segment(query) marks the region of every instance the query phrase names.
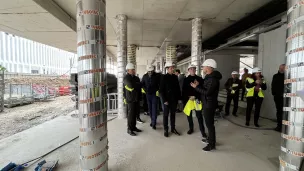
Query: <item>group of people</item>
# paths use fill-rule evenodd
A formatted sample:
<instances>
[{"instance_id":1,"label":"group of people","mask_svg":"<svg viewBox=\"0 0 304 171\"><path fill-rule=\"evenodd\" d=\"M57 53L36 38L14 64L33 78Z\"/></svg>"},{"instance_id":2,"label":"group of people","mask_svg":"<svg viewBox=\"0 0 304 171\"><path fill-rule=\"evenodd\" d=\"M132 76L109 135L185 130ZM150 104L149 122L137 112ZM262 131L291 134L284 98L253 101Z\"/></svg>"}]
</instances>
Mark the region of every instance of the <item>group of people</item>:
<instances>
[{"instance_id":1,"label":"group of people","mask_svg":"<svg viewBox=\"0 0 304 171\"><path fill-rule=\"evenodd\" d=\"M237 117L238 104L240 96L239 97L239 92L242 91L241 100L243 101L245 93L246 95L247 104L246 115L246 121L245 125L248 126L250 125L251 113L254 105L255 106L254 117L254 123L255 127L259 127L259 120L261 107L264 99L264 92L267 88L267 85L263 75L261 69L256 67L252 69L252 74L248 74L248 69L244 68L244 73L241 80L239 79L239 75L237 71L232 71L232 77L228 79L225 84L225 88L227 91L227 98L225 110L226 116L229 116L230 112L230 106L232 100L234 102L234 106L232 114ZM283 104L284 84L284 79L285 63L279 66L279 72L274 75L272 80L271 89L277 111L277 126L275 129L276 131L281 132L282 126Z\"/></svg>"},{"instance_id":2,"label":"group of people","mask_svg":"<svg viewBox=\"0 0 304 171\"><path fill-rule=\"evenodd\" d=\"M163 111L163 120L164 136L169 138L170 134L180 135L176 128L175 122L176 118L175 114L179 110L178 105L182 105L183 111L187 116L189 127L187 134L192 134L194 131L193 116L191 114L195 112L202 137L202 141L208 145L202 149L205 151L210 151L216 149L216 136L214 122L214 118L215 112L218 106L218 97L222 76L220 72L216 70L217 64L215 60L211 59L206 59L201 67L204 74L204 78L197 75L197 67L191 64L188 68L189 75L186 77L180 74L180 71L175 69L174 63L168 61L165 66L166 75L155 71L153 66L147 66L147 72L141 80L136 76L135 67L131 62L126 67L127 73L124 79L124 101L127 106L127 111L128 127L127 132L132 136L137 136L136 132L143 132L136 127L136 121L142 122L139 116L140 108L141 94L144 94L148 108L147 112L151 118L150 127L155 130L157 125L157 117L159 113L160 104ZM242 90L242 98L245 93L247 101L246 120L246 125L249 126L252 109L255 104L254 123L255 127L259 127L258 121L260 113L260 109L263 101L264 95L263 91L267 88L264 78L259 68L254 68L252 74L248 74L248 70L246 68L242 80L239 79L239 74L235 71L231 73L232 77L228 79L225 85L227 92L227 99L225 111L227 116L229 115L230 105L233 100L234 108L232 114L237 117L238 104L240 91ZM277 108L282 108L282 105L283 93L277 86L273 86L272 90L275 97ZM274 75L273 85L281 84L281 75ZM278 109L278 130L282 127L282 121L279 121L282 110ZM208 135L205 130L204 120L208 131ZM281 66L278 74L283 74ZM169 116L170 118L170 128L169 125Z\"/></svg>"},{"instance_id":3,"label":"group of people","mask_svg":"<svg viewBox=\"0 0 304 171\"><path fill-rule=\"evenodd\" d=\"M188 67L189 76L181 82L178 75L181 73L175 72L175 65L171 62L166 62L165 68L166 70L166 74L156 73L153 66L147 66L147 72L140 81L136 74L134 65L130 63L126 66L127 73L124 79L124 100L127 105L128 111L128 128L127 132L132 136L136 136L136 132L141 132L141 130L136 127L136 119L138 118L140 106L139 104L140 100L140 94L144 91L147 101L149 114L151 118L151 125L152 129L156 129L159 104L160 100L163 110L163 118L164 136L169 137L170 136L169 132L176 135L180 135L176 128L175 122L176 116L175 116L178 104L184 104L182 106L191 110L188 116L189 128L188 134L192 134L194 129L193 128L192 111L195 111L200 127L203 139L203 141L207 143L207 146L202 149L205 151L209 151L215 149L216 139L215 135L214 118L215 111L218 103L217 98L219 90L220 80L222 76L219 72L215 70L217 67L216 61L209 59L202 64L202 69L206 75L204 79L196 75L196 66L192 65ZM205 131L203 117L205 118L205 122L208 129L208 137ZM204 110L204 117L202 113L202 108L196 108L192 106L203 106ZM170 130L169 127L169 116L170 118ZM191 106L187 104L196 104Z\"/></svg>"}]
</instances>

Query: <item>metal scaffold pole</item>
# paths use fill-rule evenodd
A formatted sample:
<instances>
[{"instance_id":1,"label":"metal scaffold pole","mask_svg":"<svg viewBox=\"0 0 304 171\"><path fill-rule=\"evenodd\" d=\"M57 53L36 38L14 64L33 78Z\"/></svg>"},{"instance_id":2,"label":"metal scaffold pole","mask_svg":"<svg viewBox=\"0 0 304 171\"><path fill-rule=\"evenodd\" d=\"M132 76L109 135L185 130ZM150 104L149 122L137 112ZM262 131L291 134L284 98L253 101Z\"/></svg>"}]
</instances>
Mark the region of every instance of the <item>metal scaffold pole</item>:
<instances>
[{"instance_id":1,"label":"metal scaffold pole","mask_svg":"<svg viewBox=\"0 0 304 171\"><path fill-rule=\"evenodd\" d=\"M108 170L108 149L107 126L107 117L106 74L106 37L105 0L77 0L77 42L78 64L78 85L79 107L80 134L79 138L80 140L80 170L83 171L97 170L106 171Z\"/></svg>"},{"instance_id":2,"label":"metal scaffold pole","mask_svg":"<svg viewBox=\"0 0 304 171\"><path fill-rule=\"evenodd\" d=\"M126 68L127 54L127 16L125 15L118 15L116 16L117 22L117 80L117 84L118 91L117 89L118 95L118 118L125 118L126 116L126 109L124 105L123 98L123 88L124 90L123 83L123 79L126 73L125 66Z\"/></svg>"},{"instance_id":3,"label":"metal scaffold pole","mask_svg":"<svg viewBox=\"0 0 304 171\"><path fill-rule=\"evenodd\" d=\"M192 19L192 36L191 53L191 64L197 66L197 74L200 74L200 66L202 51L202 19L200 18L194 18L196 19Z\"/></svg>"},{"instance_id":4,"label":"metal scaffold pole","mask_svg":"<svg viewBox=\"0 0 304 171\"><path fill-rule=\"evenodd\" d=\"M304 7L302 2L298 0L288 0L288 10L287 14L288 20L287 30L286 63L285 81L284 100L283 127L281 137L281 144L280 167L280 171L295 171L299 170L302 162L303 162L304 150L304 128L303 130L304 122L303 108L304 106L304 86L302 78L304 77L303 71L303 67L304 58L303 53L304 41L304 25L303 21L304 13L303 9ZM300 169L303 170L304 168Z\"/></svg>"}]
</instances>

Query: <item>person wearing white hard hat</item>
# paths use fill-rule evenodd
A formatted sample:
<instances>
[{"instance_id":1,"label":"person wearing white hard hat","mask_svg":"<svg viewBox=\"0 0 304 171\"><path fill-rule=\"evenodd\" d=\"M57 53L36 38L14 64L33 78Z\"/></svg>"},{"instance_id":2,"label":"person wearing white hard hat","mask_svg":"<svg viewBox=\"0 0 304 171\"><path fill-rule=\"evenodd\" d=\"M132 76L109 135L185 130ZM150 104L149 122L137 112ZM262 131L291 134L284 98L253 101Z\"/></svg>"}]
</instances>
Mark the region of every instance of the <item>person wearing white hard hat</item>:
<instances>
[{"instance_id":1,"label":"person wearing white hard hat","mask_svg":"<svg viewBox=\"0 0 304 171\"><path fill-rule=\"evenodd\" d=\"M241 79L242 79L242 88L241 101L244 101L244 98L246 90L246 82L247 78L251 76L252 75L247 72L249 72L247 68L244 68L243 72L244 70L244 72Z\"/></svg>"},{"instance_id":2,"label":"person wearing white hard hat","mask_svg":"<svg viewBox=\"0 0 304 171\"><path fill-rule=\"evenodd\" d=\"M156 129L157 115L157 108L158 100L157 95L159 90L160 84L160 78L154 71L154 66L150 65L148 66L147 67L147 73L143 76L142 81L142 87L146 93L147 100L149 112L151 118L151 122L150 126L154 129Z\"/></svg>"},{"instance_id":3,"label":"person wearing white hard hat","mask_svg":"<svg viewBox=\"0 0 304 171\"><path fill-rule=\"evenodd\" d=\"M184 83L182 89L182 96L184 107L186 116L187 114L187 118L189 125L189 129L187 133L187 134L191 135L194 131L194 127L193 120L192 111L194 111L198 121L201 134L204 139L208 138L207 137L205 130L203 117L202 114L202 109L199 109L197 106L201 105L200 94L200 93L196 91L193 87L191 87L190 83L195 83L193 82L198 81L200 85L203 85L203 81L202 77L197 76L196 73L196 66L191 64L188 68L189 75L185 78Z\"/></svg>"},{"instance_id":4,"label":"person wearing white hard hat","mask_svg":"<svg viewBox=\"0 0 304 171\"><path fill-rule=\"evenodd\" d=\"M242 83L240 79L239 78L239 74L237 71L233 71L231 74L231 78L228 79L225 84L225 88L227 91L227 96L225 110L225 115L228 116L230 115L230 109L231 101L233 100L234 105L233 112L232 111L233 116L237 117L238 104L239 100L239 94L240 90L242 87Z\"/></svg>"},{"instance_id":5,"label":"person wearing white hard hat","mask_svg":"<svg viewBox=\"0 0 304 171\"><path fill-rule=\"evenodd\" d=\"M217 64L215 60L211 59L206 59L202 65L203 72L205 76L204 82L202 86L198 86L200 82L196 81L190 85L201 94L201 99L203 103L204 115L206 125L208 129L208 136L209 136L207 140L203 140L203 142L208 143L206 147L203 148L203 151L208 151L215 150L216 140L216 136L214 122L214 118L216 109L218 106L218 98L220 83L221 78L222 80L222 74L214 69L218 68L217 67Z\"/></svg>"},{"instance_id":6,"label":"person wearing white hard hat","mask_svg":"<svg viewBox=\"0 0 304 171\"><path fill-rule=\"evenodd\" d=\"M140 80L137 76L135 76L136 73L134 64L130 63L128 63L126 67L127 73L123 80L124 86L124 100L127 105L127 110L128 117L127 115L128 124L128 128L127 132L132 136L136 136L135 132L142 132L141 130L136 127L136 119L140 112L139 110L140 106L139 102L140 102L141 87Z\"/></svg>"},{"instance_id":7,"label":"person wearing white hard hat","mask_svg":"<svg viewBox=\"0 0 304 171\"><path fill-rule=\"evenodd\" d=\"M168 124L168 120L169 114L170 112L170 120L171 132L177 135L180 135L176 129L175 124L175 117L177 105L179 100L181 100L181 94L179 85L178 78L174 73L174 66L175 66L172 62L168 61L167 63L166 61L165 67L167 70L167 74L163 75L161 79L160 87L160 91L159 92L161 97L164 102L164 112L163 116L164 132L164 136L167 137L169 136L168 130L169 130Z\"/></svg>"},{"instance_id":8,"label":"person wearing white hard hat","mask_svg":"<svg viewBox=\"0 0 304 171\"><path fill-rule=\"evenodd\" d=\"M249 126L250 124L251 113L254 105L255 105L254 120L254 124L256 127L260 127L258 123L260 115L260 111L264 97L264 95L263 91L267 89L266 81L265 81L263 76L261 72L262 72L260 68L257 67L252 70L252 74L250 78L249 76L246 81L246 85L247 93L246 95L247 99L246 120L246 126Z\"/></svg>"}]
</instances>

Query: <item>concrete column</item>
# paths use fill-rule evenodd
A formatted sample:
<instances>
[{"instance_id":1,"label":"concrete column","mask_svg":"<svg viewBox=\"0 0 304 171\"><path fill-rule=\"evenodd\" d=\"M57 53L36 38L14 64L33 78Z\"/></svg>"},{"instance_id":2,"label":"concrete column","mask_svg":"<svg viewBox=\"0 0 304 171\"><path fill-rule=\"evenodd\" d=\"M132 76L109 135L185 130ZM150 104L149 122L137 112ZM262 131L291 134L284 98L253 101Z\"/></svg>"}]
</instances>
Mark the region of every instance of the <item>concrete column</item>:
<instances>
[{"instance_id":1,"label":"concrete column","mask_svg":"<svg viewBox=\"0 0 304 171\"><path fill-rule=\"evenodd\" d=\"M282 137L281 144L280 167L280 171L303 170L303 161L304 145L303 141L304 135L304 128L303 130L304 120L303 110L304 102L304 91L303 76L304 78L303 69L303 64L304 60L303 55L303 44L304 36L303 38L304 30L303 19L304 15L303 6L301 1L295 0L288 0L287 27L287 36L286 43L287 41L286 58L285 85L284 98L284 102L283 127L281 137ZM298 167L302 166L302 168Z\"/></svg>"},{"instance_id":2,"label":"concrete column","mask_svg":"<svg viewBox=\"0 0 304 171\"><path fill-rule=\"evenodd\" d=\"M166 49L166 62L172 62L176 64L177 60L176 55L176 47L174 46L167 46Z\"/></svg>"},{"instance_id":3,"label":"concrete column","mask_svg":"<svg viewBox=\"0 0 304 171\"><path fill-rule=\"evenodd\" d=\"M192 35L191 52L191 64L197 66L197 73L195 74L199 75L201 74L200 71L200 64L202 52L202 19L200 18L196 18L192 20Z\"/></svg>"},{"instance_id":4,"label":"concrete column","mask_svg":"<svg viewBox=\"0 0 304 171\"><path fill-rule=\"evenodd\" d=\"M78 87L79 107L80 137L79 135L80 147L80 171L94 170L107 171L108 169L108 149L107 126L107 101L105 81L106 81L106 68L105 70L106 62L106 49L105 42L106 32L105 5L104 1L98 0L77 0L77 40L78 62Z\"/></svg>"},{"instance_id":5,"label":"concrete column","mask_svg":"<svg viewBox=\"0 0 304 171\"><path fill-rule=\"evenodd\" d=\"M127 63L133 63L136 67L136 45L129 45L127 49Z\"/></svg>"},{"instance_id":6,"label":"concrete column","mask_svg":"<svg viewBox=\"0 0 304 171\"><path fill-rule=\"evenodd\" d=\"M124 105L123 98L123 88L124 90L123 83L123 79L126 73L126 68L125 70L126 65L127 55L127 16L125 15L118 15L116 16L117 22L117 76L118 100L118 118L125 118L126 116L126 109Z\"/></svg>"},{"instance_id":7,"label":"concrete column","mask_svg":"<svg viewBox=\"0 0 304 171\"><path fill-rule=\"evenodd\" d=\"M163 74L164 72L164 59L161 55L160 60L160 69Z\"/></svg>"}]
</instances>

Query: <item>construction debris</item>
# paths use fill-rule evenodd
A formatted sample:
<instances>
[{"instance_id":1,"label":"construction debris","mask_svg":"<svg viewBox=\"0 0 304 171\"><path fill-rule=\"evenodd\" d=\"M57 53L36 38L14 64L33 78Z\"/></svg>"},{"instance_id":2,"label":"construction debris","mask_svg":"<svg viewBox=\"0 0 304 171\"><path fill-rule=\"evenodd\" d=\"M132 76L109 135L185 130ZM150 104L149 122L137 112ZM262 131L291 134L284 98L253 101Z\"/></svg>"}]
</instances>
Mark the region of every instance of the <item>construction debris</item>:
<instances>
[{"instance_id":1,"label":"construction debris","mask_svg":"<svg viewBox=\"0 0 304 171\"><path fill-rule=\"evenodd\" d=\"M14 78L10 78L5 80L5 84L31 84L46 85L50 87L55 87L66 86L70 86L69 79L62 78L58 77L16 77Z\"/></svg>"}]
</instances>

